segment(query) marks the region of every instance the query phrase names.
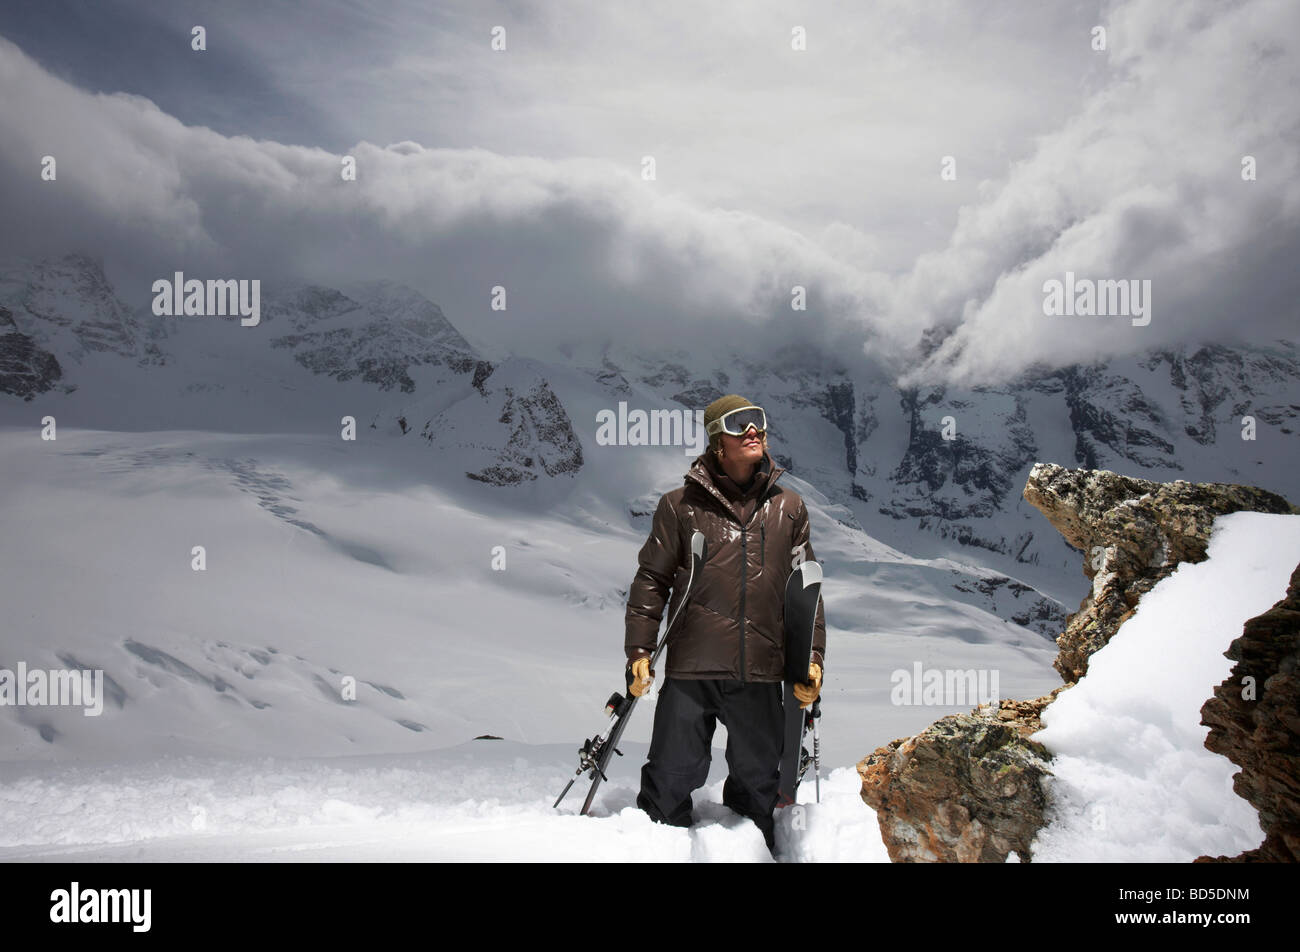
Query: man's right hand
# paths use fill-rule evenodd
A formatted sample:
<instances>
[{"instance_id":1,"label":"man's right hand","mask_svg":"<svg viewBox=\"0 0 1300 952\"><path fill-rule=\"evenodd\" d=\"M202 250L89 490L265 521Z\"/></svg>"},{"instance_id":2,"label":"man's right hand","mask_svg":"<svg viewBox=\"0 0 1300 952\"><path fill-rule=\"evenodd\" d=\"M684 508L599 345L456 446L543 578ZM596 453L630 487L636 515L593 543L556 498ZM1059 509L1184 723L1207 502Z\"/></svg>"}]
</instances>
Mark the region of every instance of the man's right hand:
<instances>
[{"instance_id":1,"label":"man's right hand","mask_svg":"<svg viewBox=\"0 0 1300 952\"><path fill-rule=\"evenodd\" d=\"M649 688L653 682L654 673L650 668L650 659L645 657L634 660L628 670L628 690L635 697L641 697Z\"/></svg>"}]
</instances>

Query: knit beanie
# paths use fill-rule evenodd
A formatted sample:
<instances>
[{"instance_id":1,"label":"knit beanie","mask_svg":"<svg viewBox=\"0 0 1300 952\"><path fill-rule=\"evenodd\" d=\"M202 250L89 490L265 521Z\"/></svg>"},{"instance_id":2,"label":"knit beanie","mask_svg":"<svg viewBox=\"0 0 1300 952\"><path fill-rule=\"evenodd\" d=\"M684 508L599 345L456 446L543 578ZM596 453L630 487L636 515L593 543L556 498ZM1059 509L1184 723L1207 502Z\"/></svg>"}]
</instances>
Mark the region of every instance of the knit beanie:
<instances>
[{"instance_id":1,"label":"knit beanie","mask_svg":"<svg viewBox=\"0 0 1300 952\"><path fill-rule=\"evenodd\" d=\"M705 410L704 419L706 430L708 426L730 411L754 405L751 401L735 394L728 394L712 402ZM716 452L721 445L722 431L709 436L709 452Z\"/></svg>"}]
</instances>

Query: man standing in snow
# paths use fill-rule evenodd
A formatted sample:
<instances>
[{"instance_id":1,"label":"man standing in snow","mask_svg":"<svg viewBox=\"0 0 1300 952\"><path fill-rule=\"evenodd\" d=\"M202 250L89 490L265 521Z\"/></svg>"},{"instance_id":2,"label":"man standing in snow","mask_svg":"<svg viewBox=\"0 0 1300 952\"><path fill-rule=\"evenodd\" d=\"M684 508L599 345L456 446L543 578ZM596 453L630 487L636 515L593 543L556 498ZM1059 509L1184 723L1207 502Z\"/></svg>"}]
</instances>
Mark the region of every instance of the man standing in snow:
<instances>
[{"instance_id":1,"label":"man standing in snow","mask_svg":"<svg viewBox=\"0 0 1300 952\"><path fill-rule=\"evenodd\" d=\"M689 538L697 528L707 538L706 559L685 612L668 635L665 682L658 696L650 750L637 803L654 821L690 826L693 792L706 781L711 761L710 745L717 720L727 728L725 804L755 822L772 850L783 738L784 594L787 579L799 562L813 558L807 509L798 493L775 485L783 472L768 455L765 411L734 393L715 400L704 412L710 448L694 461L681 487L661 496L630 590L626 613L625 646L629 690L639 698L649 687L655 674L649 667L665 605L674 619L689 571ZM812 703L820 692L825 644L824 611L818 604L809 679L794 689L802 707Z\"/></svg>"}]
</instances>

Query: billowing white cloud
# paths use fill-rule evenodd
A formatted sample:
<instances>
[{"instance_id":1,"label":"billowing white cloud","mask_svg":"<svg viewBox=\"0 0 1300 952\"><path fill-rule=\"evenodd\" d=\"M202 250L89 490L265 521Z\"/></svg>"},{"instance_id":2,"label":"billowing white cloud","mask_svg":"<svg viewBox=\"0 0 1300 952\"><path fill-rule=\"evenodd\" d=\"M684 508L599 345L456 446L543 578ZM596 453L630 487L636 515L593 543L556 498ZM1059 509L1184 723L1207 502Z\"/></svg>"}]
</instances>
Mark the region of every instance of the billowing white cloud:
<instances>
[{"instance_id":1,"label":"billowing white cloud","mask_svg":"<svg viewBox=\"0 0 1300 952\"><path fill-rule=\"evenodd\" d=\"M355 182L341 176L343 157L318 149L233 137L183 125L138 96L87 94L50 75L11 44L0 44L0 82L26 93L0 105L0 168L12 224L0 239L4 253L38 254L85 250L105 256L111 273L126 275L124 293L138 301L156 278L176 270L260 278L271 289L276 280L338 282L363 276L404 279L437 301L470 338L523 352L541 352L557 342L610 338L623 343L676 347L707 338L734 340L789 312L791 286L808 286L816 338L839 334L842 346L861 340L854 307L886 284L833 257L794 231L751 215L701 207L606 161L505 156L484 150L427 149L409 141L383 147L363 142L348 150L357 170ZM40 157L49 154L57 161L57 180L40 181ZM506 287L507 311L490 310L491 289ZM777 321L778 340L791 322Z\"/></svg>"},{"instance_id":2,"label":"billowing white cloud","mask_svg":"<svg viewBox=\"0 0 1300 952\"><path fill-rule=\"evenodd\" d=\"M1300 54L1300 5L1269 0L1233 4L1142 0L1117 5L1103 16L1112 80L1076 115L1068 116L982 200L964 208L947 248L921 256L893 294L894 320L935 327L944 342L904 380L990 381L1035 361L1056 364L1225 335L1255 341L1298 335L1300 233ZM1043 311L1045 281L1065 279L1068 271L1080 279L1150 279L1150 322L1140 326L1124 316L1046 316ZM1245 156L1257 162L1257 179L1242 180Z\"/></svg>"},{"instance_id":3,"label":"billowing white cloud","mask_svg":"<svg viewBox=\"0 0 1300 952\"><path fill-rule=\"evenodd\" d=\"M132 300L145 301L152 279L179 270L201 274L340 284L358 277L403 279L437 302L470 339L492 350L542 354L556 343L609 340L661 349L744 339L769 347L805 338L834 360L866 352L909 381L995 382L1033 363L1057 364L1205 337L1294 335L1298 190L1296 5L1258 0L1233 5L1137 0L1097 13L1110 48L1091 57L1072 98L1038 46L1023 39L1062 114L1052 117L1025 82L1020 96L1041 132L1026 146L1007 87L991 85L986 59L1009 54L1008 43L981 49L964 34L1013 24L958 11L929 35L911 5L887 9L895 26L877 34L891 86L800 96L770 80L774 119L765 126L733 80L705 90L700 67L641 76L638 82L594 94L575 81L604 73L564 71L565 57L582 59L554 39L580 31L602 69L618 58L610 18L550 19L530 37L543 48L520 57L511 76L464 76L458 89L477 118L458 127L462 138L482 130L481 148L429 148L406 138L386 147L362 140L345 151L356 159L357 181L341 179L339 152L224 134L183 123L140 96L90 94L49 73L12 44L0 39L0 84L21 94L0 98L0 192L7 219L0 252L32 255L80 250L100 254ZM1084 278L1151 279L1153 319L1141 328L1122 318L1046 317L1042 283L1068 271ZM632 119L609 141L561 133L585 108L606 117L643 97L659 159L683 158L656 182L640 180ZM934 247L899 275L883 270L897 232ZM772 136L803 103L814 122L785 144ZM649 48L667 57L666 24L638 20ZM937 157L952 151L958 158L958 182L940 182ZM906 109L853 110L896 90ZM988 142L980 142L971 104L989 105ZM703 135L702 115L732 120L728 135ZM1239 163L1247 153L1259 160L1258 180L1242 182ZM1089 37L1074 15L1063 42L1086 45ZM792 286L808 288L808 312L790 311ZM852 175L864 115L869 122L858 181ZM407 77L432 66L413 53L400 61ZM57 182L38 177L44 154L58 160ZM542 71L544 96L523 79L530 61ZM763 73L748 53L733 67L749 79ZM491 289L507 288L508 310L490 310ZM834 36L835 20L822 11L814 35ZM744 50L762 37L744 26L733 39ZM358 109L348 77L338 110ZM547 95L554 104L556 133L545 137ZM703 42L692 33L684 41L695 63ZM698 112L691 111L687 79L700 87ZM863 217L867 206L878 209L880 234ZM1005 170L988 157L1024 155ZM938 210L958 209L950 233Z\"/></svg>"}]
</instances>

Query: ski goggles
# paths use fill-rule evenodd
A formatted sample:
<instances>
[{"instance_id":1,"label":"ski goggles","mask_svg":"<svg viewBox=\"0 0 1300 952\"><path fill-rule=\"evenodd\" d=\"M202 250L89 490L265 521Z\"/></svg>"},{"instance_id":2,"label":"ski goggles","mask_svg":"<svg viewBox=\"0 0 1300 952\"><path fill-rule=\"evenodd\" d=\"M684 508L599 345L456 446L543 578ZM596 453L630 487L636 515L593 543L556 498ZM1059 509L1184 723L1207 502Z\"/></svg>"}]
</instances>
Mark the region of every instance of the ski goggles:
<instances>
[{"instance_id":1,"label":"ski goggles","mask_svg":"<svg viewBox=\"0 0 1300 952\"><path fill-rule=\"evenodd\" d=\"M765 414L762 408L755 406L749 406L730 411L711 423L706 428L706 433L711 436L720 432L735 436L741 436L745 434L751 425L756 428L759 434L765 433L767 427Z\"/></svg>"}]
</instances>

